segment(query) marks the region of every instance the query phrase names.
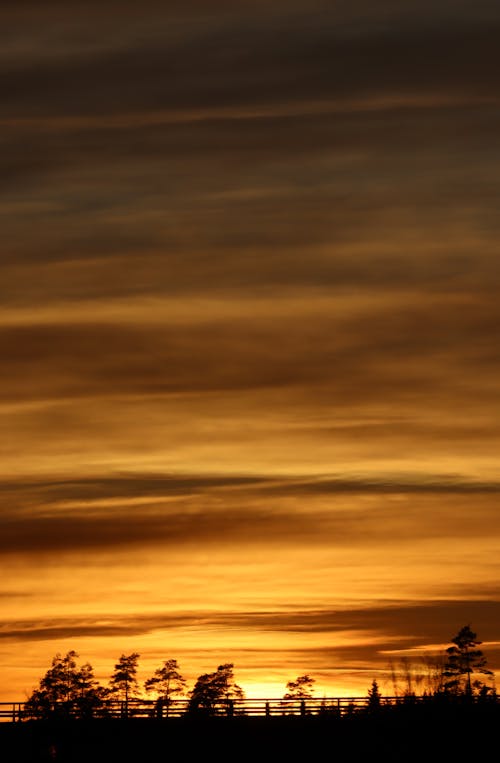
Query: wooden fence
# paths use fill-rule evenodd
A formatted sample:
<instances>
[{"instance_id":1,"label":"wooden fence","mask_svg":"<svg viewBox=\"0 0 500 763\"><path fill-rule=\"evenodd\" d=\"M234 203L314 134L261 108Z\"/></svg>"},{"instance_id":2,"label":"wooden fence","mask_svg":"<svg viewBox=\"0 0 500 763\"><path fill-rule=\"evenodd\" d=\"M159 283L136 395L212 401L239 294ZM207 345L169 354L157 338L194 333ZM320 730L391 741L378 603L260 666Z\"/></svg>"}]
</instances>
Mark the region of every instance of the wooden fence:
<instances>
[{"instance_id":1,"label":"wooden fence","mask_svg":"<svg viewBox=\"0 0 500 763\"><path fill-rule=\"evenodd\" d=\"M0 702L0 721L20 722L31 719L48 717L81 718L144 718L154 719L177 718L187 715L189 711L189 700L177 699L171 701L132 699L126 703L114 700L104 700L98 705L87 707L74 703L59 702L48 708L36 712L29 710L25 703L13 702ZM270 698L225 699L214 703L209 707L200 707L197 711L201 714L230 717L235 716L261 717L326 715L343 717L364 711L369 708L368 697L345 697L311 698L306 700ZM429 697L411 696L413 697L382 697L381 705L419 704L429 701Z\"/></svg>"}]
</instances>

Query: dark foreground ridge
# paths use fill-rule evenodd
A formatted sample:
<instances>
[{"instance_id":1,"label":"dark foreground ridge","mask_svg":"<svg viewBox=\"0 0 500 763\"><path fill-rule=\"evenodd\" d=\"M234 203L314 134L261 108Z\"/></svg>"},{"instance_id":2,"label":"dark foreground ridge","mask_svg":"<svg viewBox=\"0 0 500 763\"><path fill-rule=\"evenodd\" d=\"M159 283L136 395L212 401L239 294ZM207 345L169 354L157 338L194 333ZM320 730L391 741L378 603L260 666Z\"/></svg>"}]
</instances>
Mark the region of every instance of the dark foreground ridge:
<instances>
[{"instance_id":1,"label":"dark foreground ridge","mask_svg":"<svg viewBox=\"0 0 500 763\"><path fill-rule=\"evenodd\" d=\"M308 716L256 717L189 717L157 719L65 719L0 724L0 760L4 763L160 763L168 761L245 761L254 759L259 763L263 761L338 761L343 763L380 762L417 763L445 763L456 760L482 760L496 751L500 718L500 708L496 702L491 704L434 708L422 706L391 708L352 717Z\"/></svg>"}]
</instances>

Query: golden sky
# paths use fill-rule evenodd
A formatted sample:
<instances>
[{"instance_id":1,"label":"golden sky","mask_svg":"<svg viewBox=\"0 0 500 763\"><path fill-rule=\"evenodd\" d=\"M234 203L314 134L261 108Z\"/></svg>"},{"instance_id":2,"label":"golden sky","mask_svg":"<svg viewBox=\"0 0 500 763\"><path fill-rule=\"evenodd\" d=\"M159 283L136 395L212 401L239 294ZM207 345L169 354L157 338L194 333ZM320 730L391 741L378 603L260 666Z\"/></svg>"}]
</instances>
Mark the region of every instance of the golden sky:
<instances>
[{"instance_id":1,"label":"golden sky","mask_svg":"<svg viewBox=\"0 0 500 763\"><path fill-rule=\"evenodd\" d=\"M490 667L500 670L500 477L499 126L500 8L493 1L361 0L219 0L74 2L11 0L0 10L0 124L2 147L0 322L1 376L0 701L21 700L34 688L55 653L75 649L105 683L120 653L141 652L141 681L166 659L176 658L189 683L224 662L235 662L235 678L249 694L282 695L287 681L307 672L317 679L317 694L364 694L375 676L389 695L388 660L442 648L468 622L483 641Z\"/></svg>"}]
</instances>

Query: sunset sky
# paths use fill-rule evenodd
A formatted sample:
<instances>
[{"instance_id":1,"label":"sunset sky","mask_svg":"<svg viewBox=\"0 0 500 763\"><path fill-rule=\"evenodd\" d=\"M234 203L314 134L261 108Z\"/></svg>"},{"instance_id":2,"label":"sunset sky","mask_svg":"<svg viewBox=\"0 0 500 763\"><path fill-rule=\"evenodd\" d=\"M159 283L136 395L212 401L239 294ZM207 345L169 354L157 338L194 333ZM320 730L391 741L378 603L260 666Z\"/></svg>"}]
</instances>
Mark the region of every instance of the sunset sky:
<instances>
[{"instance_id":1,"label":"sunset sky","mask_svg":"<svg viewBox=\"0 0 500 763\"><path fill-rule=\"evenodd\" d=\"M376 676L385 695L393 693L386 674L390 659L442 649L467 622L479 635L490 667L500 672L500 54L499 0L120 0L4 0L0 11L1 269L1 326L0 701L22 701L34 688L56 652L77 651L105 684L120 654L139 651L141 682L166 659L175 658L189 683L225 662L234 662L236 681L251 695L282 696L287 681L307 672L317 680L317 695L364 694Z\"/></svg>"}]
</instances>

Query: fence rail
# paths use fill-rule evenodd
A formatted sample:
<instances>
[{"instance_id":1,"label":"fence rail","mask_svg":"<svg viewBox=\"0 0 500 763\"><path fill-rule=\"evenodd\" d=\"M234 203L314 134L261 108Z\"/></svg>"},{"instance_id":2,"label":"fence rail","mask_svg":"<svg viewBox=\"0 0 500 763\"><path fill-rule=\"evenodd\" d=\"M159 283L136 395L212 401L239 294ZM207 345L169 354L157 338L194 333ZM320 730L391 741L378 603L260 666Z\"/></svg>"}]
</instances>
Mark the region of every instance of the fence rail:
<instances>
[{"instance_id":1,"label":"fence rail","mask_svg":"<svg viewBox=\"0 0 500 763\"><path fill-rule=\"evenodd\" d=\"M59 702L47 707L36 710L21 702L0 702L0 722L19 722L31 719L50 717L79 718L147 718L151 719L178 718L187 715L191 710L188 699L158 700L131 699L127 702L112 700L105 700L91 706L76 702ZM215 716L237 716L260 717L329 715L343 718L369 709L368 697L363 697L340 697L296 699L262 698L226 699L215 702L207 707L199 707L197 712ZM423 695L409 697L382 697L381 706L409 704L422 704L432 699Z\"/></svg>"},{"instance_id":2,"label":"fence rail","mask_svg":"<svg viewBox=\"0 0 500 763\"><path fill-rule=\"evenodd\" d=\"M191 710L188 699L162 700L154 700L132 699L127 702L112 700L105 700L90 708L76 702L58 702L47 708L42 708L38 711L28 707L25 703L0 703L0 721L19 721L43 716L48 714L73 717L118 718L155 718L182 717ZM210 715L225 716L315 715L327 712L342 715L367 706L367 697L344 697L300 700L289 700L273 698L224 699L213 703L209 706L200 706L196 711Z\"/></svg>"}]
</instances>

